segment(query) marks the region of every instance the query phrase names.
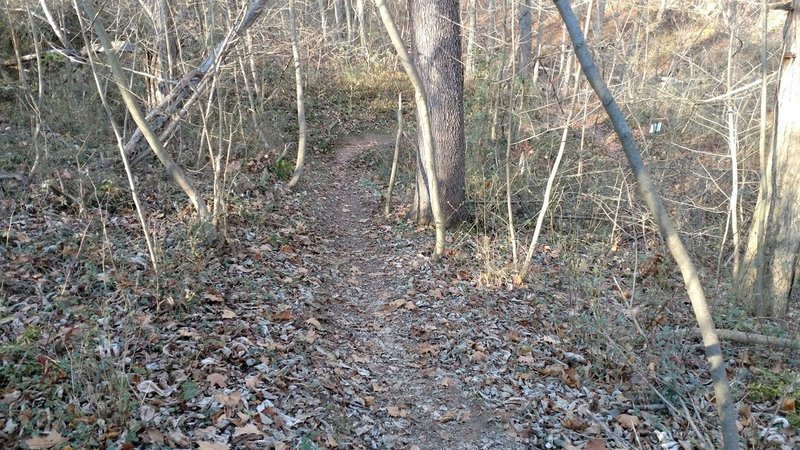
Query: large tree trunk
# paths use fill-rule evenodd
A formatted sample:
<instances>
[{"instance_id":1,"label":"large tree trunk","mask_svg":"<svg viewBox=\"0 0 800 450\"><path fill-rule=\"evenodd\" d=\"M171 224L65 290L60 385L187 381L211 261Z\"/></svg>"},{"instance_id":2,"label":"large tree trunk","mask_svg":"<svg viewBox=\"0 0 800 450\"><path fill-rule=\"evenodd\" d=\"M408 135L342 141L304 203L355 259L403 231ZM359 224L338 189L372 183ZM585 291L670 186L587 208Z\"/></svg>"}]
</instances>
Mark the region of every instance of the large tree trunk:
<instances>
[{"instance_id":1,"label":"large tree trunk","mask_svg":"<svg viewBox=\"0 0 800 450\"><path fill-rule=\"evenodd\" d=\"M458 0L409 0L409 5L414 62L420 73L428 101L435 149L437 182L445 223L451 225L463 219L465 195L465 148L463 106L463 70L461 62L461 43ZM414 209L419 224L429 224L432 218L430 202L423 171L418 169L417 180L417 192ZM419 148L423 148L422 135L418 133Z\"/></svg>"},{"instance_id":2,"label":"large tree trunk","mask_svg":"<svg viewBox=\"0 0 800 450\"><path fill-rule=\"evenodd\" d=\"M775 115L775 133L772 150L768 158L761 183L761 190L751 226L737 289L739 300L751 304L756 315L776 317L784 315L800 274L798 268L798 257L800 253L800 160L797 156L797 150L800 146L800 62L797 58L800 52L800 0L793 0L786 22L784 37L785 47L779 81L777 104Z\"/></svg>"}]
</instances>

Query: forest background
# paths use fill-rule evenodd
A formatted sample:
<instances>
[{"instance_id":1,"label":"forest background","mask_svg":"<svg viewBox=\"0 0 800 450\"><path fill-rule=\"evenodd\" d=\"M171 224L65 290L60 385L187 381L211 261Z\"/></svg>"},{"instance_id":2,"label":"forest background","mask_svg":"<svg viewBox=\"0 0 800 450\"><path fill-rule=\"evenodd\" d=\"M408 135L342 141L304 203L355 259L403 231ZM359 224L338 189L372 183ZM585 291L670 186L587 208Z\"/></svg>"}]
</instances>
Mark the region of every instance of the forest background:
<instances>
[{"instance_id":1,"label":"forest background","mask_svg":"<svg viewBox=\"0 0 800 450\"><path fill-rule=\"evenodd\" d=\"M488 0L449 2L452 32L429 39L457 39L463 84L451 83L463 106L463 138L440 138L434 149L463 155L463 172L454 172L465 193L439 263L433 263L429 218L419 213L418 128L414 90L373 2L342 0L309 2L165 1L80 3L6 0L0 15L0 293L0 442L35 448L116 446L190 446L403 447L415 441L389 441L387 428L355 423L349 413L335 420L305 404L286 400L288 391L317 392L314 352L339 346L309 293L330 287L327 275L356 286L370 267L326 270L325 261L343 257L323 252L349 228L364 226L363 240L346 241L370 254L372 242L400 238L404 278L391 296L366 306L423 315L427 299L465 298L492 309L458 313L486 325L488 337L449 336L467 355L454 364L482 374L453 377L467 398L497 395L508 412L502 425L503 449L556 441L561 447L720 446L719 424L696 326L680 274L625 162L617 135L581 71L559 13L551 2ZM765 6L754 2L591 0L573 3L596 65L624 113L667 210L696 267L722 340L739 435L753 448L797 446L797 262L798 244L797 157L791 158L798 126L796 91L784 92L794 55L792 3ZM233 394L235 381L265 363L256 382L272 385L269 413L248 411ZM410 41L434 2L388 3L401 37L414 53L427 40ZM357 397L372 422L409 420L421 399L407 398L404 405L373 406L381 391L373 386ZM544 404L534 392L587 387L599 393L592 411ZM353 198L334 196L343 180L368 200L363 222L330 224ZM415 350L421 357L444 360L447 347L422 326ZM791 263L783 284L762 281L782 257ZM239 352L243 352L214 371L197 355ZM447 411L432 422L443 426L473 425L462 413ZM536 328L546 329L547 352L523 341ZM155 133L141 132L136 107ZM764 262L749 280L750 260ZM242 331L265 326L259 339ZM384 191L395 177L394 199ZM419 425L418 439L434 425ZM134 95L127 104L118 86Z\"/></svg>"}]
</instances>

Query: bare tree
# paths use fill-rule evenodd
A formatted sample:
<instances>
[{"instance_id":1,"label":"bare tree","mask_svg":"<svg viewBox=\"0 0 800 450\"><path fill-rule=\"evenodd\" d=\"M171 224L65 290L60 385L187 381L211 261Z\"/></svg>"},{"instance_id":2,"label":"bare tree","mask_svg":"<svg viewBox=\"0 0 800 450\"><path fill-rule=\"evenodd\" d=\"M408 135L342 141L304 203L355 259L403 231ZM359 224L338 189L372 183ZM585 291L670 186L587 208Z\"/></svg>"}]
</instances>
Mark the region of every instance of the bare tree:
<instances>
[{"instance_id":1,"label":"bare tree","mask_svg":"<svg viewBox=\"0 0 800 450\"><path fill-rule=\"evenodd\" d=\"M298 135L297 158L294 172L288 184L291 187L295 186L298 182L304 168L306 148L306 140L307 128L305 113L304 82L303 70L299 50L299 42L296 24L295 0L289 0L290 33L292 44L292 52L295 71L296 100L298 124Z\"/></svg>"},{"instance_id":2,"label":"bare tree","mask_svg":"<svg viewBox=\"0 0 800 450\"><path fill-rule=\"evenodd\" d=\"M800 114L796 113L800 105L800 62L796 57L800 51L800 0L792 0L784 29L784 52L780 70L773 139L770 151L765 148L762 160L760 191L749 234L736 291L740 301L753 305L754 312L760 316L780 317L786 313L789 301L800 278L798 263L800 256L800 160L795 152L800 145Z\"/></svg>"},{"instance_id":3,"label":"bare tree","mask_svg":"<svg viewBox=\"0 0 800 450\"><path fill-rule=\"evenodd\" d=\"M465 147L463 105L463 69L461 61L461 42L459 20L459 6L457 0L438 1L432 0L409 0L409 5L414 62L419 71L428 100L433 139L436 145L436 173L442 208L446 225L454 224L464 217L465 186ZM431 200L426 185L425 173L419 164L414 210L417 221L421 224L431 223ZM424 137L421 133L418 137L419 147L423 147Z\"/></svg>"},{"instance_id":4,"label":"bare tree","mask_svg":"<svg viewBox=\"0 0 800 450\"><path fill-rule=\"evenodd\" d=\"M418 70L407 51L384 0L375 0L381 18L406 72L414 88L417 109L418 125L422 134L422 144L419 151L421 155L421 164L428 176L428 180L435 176L436 170L435 143L433 137L428 101L422 79ZM436 238L433 256L434 261L440 259L444 252L445 236L445 223L440 201L438 183L432 182L423 188L430 193L430 204L436 232Z\"/></svg>"},{"instance_id":5,"label":"bare tree","mask_svg":"<svg viewBox=\"0 0 800 450\"><path fill-rule=\"evenodd\" d=\"M621 143L630 167L634 174L641 194L654 217L659 230L680 270L700 329L713 382L722 431L723 449L728 450L738 450L738 432L736 422L737 416L731 397L724 361L718 336L697 272L682 242L664 208L663 204L643 163L642 158L632 133L622 112L613 97L589 52L584 35L570 6L568 0L555 0L555 4L571 38L577 59L587 79L598 96Z\"/></svg>"},{"instance_id":6,"label":"bare tree","mask_svg":"<svg viewBox=\"0 0 800 450\"><path fill-rule=\"evenodd\" d=\"M149 125L127 86L122 67L114 51L105 53L116 83L126 106L137 125L153 151L165 167L167 171L186 194L195 208L205 229L207 241L212 242L217 239L217 235L211 224L211 215L202 197L177 163L173 160ZM111 44L104 27L90 2L83 1L80 6L104 48L110 48Z\"/></svg>"}]
</instances>

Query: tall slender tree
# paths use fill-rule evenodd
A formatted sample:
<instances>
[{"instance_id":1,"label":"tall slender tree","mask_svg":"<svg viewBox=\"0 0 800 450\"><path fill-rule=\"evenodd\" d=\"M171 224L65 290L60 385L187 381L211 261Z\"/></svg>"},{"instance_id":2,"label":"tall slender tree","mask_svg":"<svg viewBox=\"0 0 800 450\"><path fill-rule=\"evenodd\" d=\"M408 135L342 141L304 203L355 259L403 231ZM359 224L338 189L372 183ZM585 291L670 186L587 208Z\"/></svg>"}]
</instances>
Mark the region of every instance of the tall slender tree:
<instances>
[{"instance_id":1,"label":"tall slender tree","mask_svg":"<svg viewBox=\"0 0 800 450\"><path fill-rule=\"evenodd\" d=\"M409 0L413 56L415 64L419 71L427 96L435 149L437 181L443 214L447 225L451 225L464 218L465 184L465 153L463 87L463 66L461 60L461 41L458 0ZM419 162L417 174L417 190L414 206L417 221L421 224L428 224L432 220L430 196L426 187L425 172ZM424 144L421 132L418 136L419 148Z\"/></svg>"},{"instance_id":2,"label":"tall slender tree","mask_svg":"<svg viewBox=\"0 0 800 450\"><path fill-rule=\"evenodd\" d=\"M771 149L762 160L760 192L749 234L736 291L740 301L751 304L755 313L761 316L779 317L786 313L790 298L797 295L797 286L800 276L800 160L797 156L797 150L800 146L800 61L797 57L800 53L800 0L794 0L785 7L789 10L784 29L784 52L780 71L774 131Z\"/></svg>"}]
</instances>

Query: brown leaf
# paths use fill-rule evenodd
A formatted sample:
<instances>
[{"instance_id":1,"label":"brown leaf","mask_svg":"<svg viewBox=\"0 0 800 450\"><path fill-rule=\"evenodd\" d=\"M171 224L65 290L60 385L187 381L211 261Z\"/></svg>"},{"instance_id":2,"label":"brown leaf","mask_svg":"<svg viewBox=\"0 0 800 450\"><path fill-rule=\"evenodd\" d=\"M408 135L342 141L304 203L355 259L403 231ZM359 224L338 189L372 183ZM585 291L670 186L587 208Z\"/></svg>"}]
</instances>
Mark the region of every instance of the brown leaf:
<instances>
[{"instance_id":1,"label":"brown leaf","mask_svg":"<svg viewBox=\"0 0 800 450\"><path fill-rule=\"evenodd\" d=\"M148 441L151 443L163 445L166 441L166 437L162 432L158 430L153 428L149 428L146 432Z\"/></svg>"},{"instance_id":2,"label":"brown leaf","mask_svg":"<svg viewBox=\"0 0 800 450\"><path fill-rule=\"evenodd\" d=\"M223 302L224 298L220 295L213 293L204 293L203 298L212 302Z\"/></svg>"},{"instance_id":3,"label":"brown leaf","mask_svg":"<svg viewBox=\"0 0 800 450\"><path fill-rule=\"evenodd\" d=\"M311 317L305 321L306 323L307 324L312 326L317 329L319 329L321 328L321 324L318 319L314 318L315 317Z\"/></svg>"},{"instance_id":4,"label":"brown leaf","mask_svg":"<svg viewBox=\"0 0 800 450\"><path fill-rule=\"evenodd\" d=\"M254 390L255 390L260 381L260 374L256 374L256 375L246 377L245 380L245 384L249 389Z\"/></svg>"},{"instance_id":5,"label":"brown leaf","mask_svg":"<svg viewBox=\"0 0 800 450\"><path fill-rule=\"evenodd\" d=\"M207 376L206 381L208 381L211 386L216 386L224 389L227 385L227 376L219 373L212 373Z\"/></svg>"},{"instance_id":6,"label":"brown leaf","mask_svg":"<svg viewBox=\"0 0 800 450\"><path fill-rule=\"evenodd\" d=\"M213 395L213 399L222 404L228 407L235 407L240 402L241 398L241 394L237 392L233 392L229 394L220 393Z\"/></svg>"},{"instance_id":7,"label":"brown leaf","mask_svg":"<svg viewBox=\"0 0 800 450\"><path fill-rule=\"evenodd\" d=\"M310 344L314 343L318 336L316 332L312 329L308 331L304 337L304 341Z\"/></svg>"},{"instance_id":8,"label":"brown leaf","mask_svg":"<svg viewBox=\"0 0 800 450\"><path fill-rule=\"evenodd\" d=\"M42 435L25 440L25 444L28 449L48 449L60 445L67 441L67 438L63 437L58 431L49 431Z\"/></svg>"},{"instance_id":9,"label":"brown leaf","mask_svg":"<svg viewBox=\"0 0 800 450\"><path fill-rule=\"evenodd\" d=\"M400 417L401 413L401 411L399 407L394 406L390 406L386 408L386 410L390 417Z\"/></svg>"},{"instance_id":10,"label":"brown leaf","mask_svg":"<svg viewBox=\"0 0 800 450\"><path fill-rule=\"evenodd\" d=\"M556 364L551 364L539 370L540 373L545 376L556 377L560 377L564 370L563 366Z\"/></svg>"},{"instance_id":11,"label":"brown leaf","mask_svg":"<svg viewBox=\"0 0 800 450\"><path fill-rule=\"evenodd\" d=\"M418 346L418 350L420 354L424 354L428 353L433 354L435 351L436 347L430 344L431 343L424 342Z\"/></svg>"},{"instance_id":12,"label":"brown leaf","mask_svg":"<svg viewBox=\"0 0 800 450\"><path fill-rule=\"evenodd\" d=\"M574 368L566 368L563 373L561 377L562 382L566 385L572 388L576 388L580 387L580 378L576 369Z\"/></svg>"},{"instance_id":13,"label":"brown leaf","mask_svg":"<svg viewBox=\"0 0 800 450\"><path fill-rule=\"evenodd\" d=\"M446 378L442 379L440 383L442 387L448 388L454 385L455 384L455 380L454 379L449 377L444 377Z\"/></svg>"},{"instance_id":14,"label":"brown leaf","mask_svg":"<svg viewBox=\"0 0 800 450\"><path fill-rule=\"evenodd\" d=\"M480 351L475 351L470 357L470 361L475 362L481 362L481 361L485 360L486 356L484 352Z\"/></svg>"},{"instance_id":15,"label":"brown leaf","mask_svg":"<svg viewBox=\"0 0 800 450\"><path fill-rule=\"evenodd\" d=\"M365 405L369 407L373 405L375 402L375 397L373 396L364 396L363 399Z\"/></svg>"},{"instance_id":16,"label":"brown leaf","mask_svg":"<svg viewBox=\"0 0 800 450\"><path fill-rule=\"evenodd\" d=\"M579 419L575 417L568 417L562 421L562 425L566 428L574 431L581 432L588 428L589 424L586 423Z\"/></svg>"},{"instance_id":17,"label":"brown leaf","mask_svg":"<svg viewBox=\"0 0 800 450\"><path fill-rule=\"evenodd\" d=\"M221 444L213 441L197 441L198 450L228 450L230 449L229 445L225 444Z\"/></svg>"},{"instance_id":18,"label":"brown leaf","mask_svg":"<svg viewBox=\"0 0 800 450\"><path fill-rule=\"evenodd\" d=\"M241 427L236 427L234 431L233 437L235 438L242 435L254 434L257 435L263 435L264 433L256 427L255 423L250 423L246 425Z\"/></svg>"},{"instance_id":19,"label":"brown leaf","mask_svg":"<svg viewBox=\"0 0 800 450\"><path fill-rule=\"evenodd\" d=\"M793 397L787 397L783 399L780 407L780 411L787 413L795 413L796 409L796 399Z\"/></svg>"},{"instance_id":20,"label":"brown leaf","mask_svg":"<svg viewBox=\"0 0 800 450\"><path fill-rule=\"evenodd\" d=\"M607 450L607 446L606 446L604 441L600 439L592 439L587 442L587 443L583 448L583 450Z\"/></svg>"},{"instance_id":21,"label":"brown leaf","mask_svg":"<svg viewBox=\"0 0 800 450\"><path fill-rule=\"evenodd\" d=\"M220 316L224 319L232 319L237 317L237 314L233 311L227 308L224 308Z\"/></svg>"},{"instance_id":22,"label":"brown leaf","mask_svg":"<svg viewBox=\"0 0 800 450\"><path fill-rule=\"evenodd\" d=\"M621 414L617 417L617 421L623 428L632 429L639 427L640 423L640 419L638 417L626 414Z\"/></svg>"},{"instance_id":23,"label":"brown leaf","mask_svg":"<svg viewBox=\"0 0 800 450\"><path fill-rule=\"evenodd\" d=\"M291 309L287 309L274 314L272 320L275 321L289 321L293 320L293 315Z\"/></svg>"},{"instance_id":24,"label":"brown leaf","mask_svg":"<svg viewBox=\"0 0 800 450\"><path fill-rule=\"evenodd\" d=\"M518 358L518 363L523 364L531 365L534 363L534 359L532 356L528 355L523 355Z\"/></svg>"},{"instance_id":25,"label":"brown leaf","mask_svg":"<svg viewBox=\"0 0 800 450\"><path fill-rule=\"evenodd\" d=\"M189 447L191 441L181 430L177 429L169 432L168 435L169 439L174 443L181 447Z\"/></svg>"}]
</instances>

